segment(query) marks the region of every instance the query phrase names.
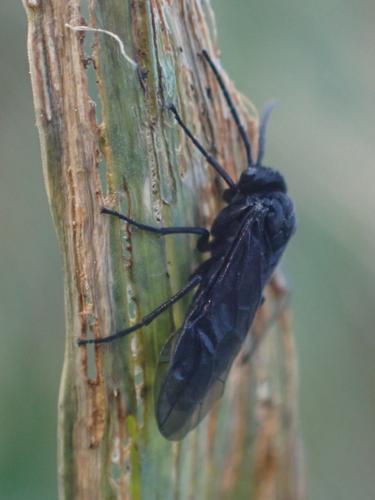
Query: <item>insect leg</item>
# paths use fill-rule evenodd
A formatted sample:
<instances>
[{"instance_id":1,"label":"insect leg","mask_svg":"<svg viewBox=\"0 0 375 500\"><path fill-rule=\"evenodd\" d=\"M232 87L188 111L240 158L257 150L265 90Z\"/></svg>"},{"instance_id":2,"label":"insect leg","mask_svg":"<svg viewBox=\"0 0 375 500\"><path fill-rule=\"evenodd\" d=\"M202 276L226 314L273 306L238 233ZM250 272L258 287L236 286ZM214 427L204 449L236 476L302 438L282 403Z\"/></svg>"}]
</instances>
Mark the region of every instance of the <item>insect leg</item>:
<instances>
[{"instance_id":1,"label":"insect leg","mask_svg":"<svg viewBox=\"0 0 375 500\"><path fill-rule=\"evenodd\" d=\"M281 288L280 282L277 282L278 277L274 277L269 285L274 289L274 295L278 298L279 302L276 308L272 313L270 317L266 319L265 323L260 330L253 339L253 342L251 346L247 351L242 354L241 363L246 363L253 355L264 338L269 329L273 326L273 324L279 320L281 316L286 310L288 306L289 300L289 293L288 289L284 287L284 283ZM262 297L260 306L261 304L262 306L265 300L263 295Z\"/></svg>"},{"instance_id":2,"label":"insect leg","mask_svg":"<svg viewBox=\"0 0 375 500\"><path fill-rule=\"evenodd\" d=\"M199 235L197 246L199 251L205 251L209 238L209 232L206 228L200 227L187 227L183 226L177 227L160 227L160 228L144 224L137 222L129 217L122 214L116 211L103 207L101 209L101 213L111 215L125 221L129 224L133 225L139 229L161 235L178 234L195 234Z\"/></svg>"},{"instance_id":3,"label":"insect leg","mask_svg":"<svg viewBox=\"0 0 375 500\"><path fill-rule=\"evenodd\" d=\"M200 227L187 227L183 226L169 227L156 227L140 223L129 217L111 209L104 207L101 209L101 213L111 215L116 217L127 222L128 224L133 225L139 229L143 230L157 234L163 235L176 234L197 234L203 236L209 236L209 232L206 228Z\"/></svg>"},{"instance_id":4,"label":"insect leg","mask_svg":"<svg viewBox=\"0 0 375 500\"><path fill-rule=\"evenodd\" d=\"M225 181L229 186L232 190L236 191L236 185L229 175L216 159L211 156L200 143L184 123L177 110L173 104L169 106L170 110L174 115L178 123L181 127L185 133L209 163Z\"/></svg>"},{"instance_id":5,"label":"insect leg","mask_svg":"<svg viewBox=\"0 0 375 500\"><path fill-rule=\"evenodd\" d=\"M174 304L201 282L202 278L200 275L194 275L192 279L181 289L178 292L147 315L138 323L126 329L120 331L115 334L106 337L90 339L79 338L77 342L79 346L89 344L102 344L112 342L112 341L126 336L138 330L152 322L154 319Z\"/></svg>"},{"instance_id":6,"label":"insect leg","mask_svg":"<svg viewBox=\"0 0 375 500\"><path fill-rule=\"evenodd\" d=\"M220 74L218 69L208 53L204 48L202 53L212 70L218 82L220 88L226 101L240 134L242 139L245 146L248 164L249 165L253 165L252 159L251 144L248 135L245 130L241 122L237 111L227 88Z\"/></svg>"}]
</instances>

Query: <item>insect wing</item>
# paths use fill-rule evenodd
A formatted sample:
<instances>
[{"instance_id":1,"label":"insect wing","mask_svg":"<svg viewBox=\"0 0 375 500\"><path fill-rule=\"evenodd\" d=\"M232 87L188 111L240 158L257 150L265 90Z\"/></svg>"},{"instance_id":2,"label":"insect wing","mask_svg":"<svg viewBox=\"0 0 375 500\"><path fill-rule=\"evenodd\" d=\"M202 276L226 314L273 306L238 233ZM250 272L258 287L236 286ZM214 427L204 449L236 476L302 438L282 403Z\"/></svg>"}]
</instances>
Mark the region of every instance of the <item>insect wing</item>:
<instances>
[{"instance_id":1,"label":"insect wing","mask_svg":"<svg viewBox=\"0 0 375 500\"><path fill-rule=\"evenodd\" d=\"M249 218L247 222L242 229L226 263L213 288L210 299L210 307L207 317L210 324L204 324L205 328L215 344L215 356L225 358L224 352L231 352L237 344L241 345L246 336L257 309L261 301L262 290L268 278L269 258L270 253L263 240L257 219Z\"/></svg>"},{"instance_id":2,"label":"insect wing","mask_svg":"<svg viewBox=\"0 0 375 500\"><path fill-rule=\"evenodd\" d=\"M222 395L226 378L234 359L242 345L261 300L262 290L266 280L269 255L256 222L250 217L242 227L237 240L217 276L216 282L206 294L201 295L193 306L182 330L168 341L161 354L158 376L158 391L156 407L156 415L160 431L168 439L177 440L182 438L202 420L215 402Z\"/></svg>"},{"instance_id":3,"label":"insect wing","mask_svg":"<svg viewBox=\"0 0 375 500\"><path fill-rule=\"evenodd\" d=\"M213 368L212 357L206 353L194 328L179 331L168 340L163 349L160 356L155 385L156 391L156 417L160 431L165 438L172 440L177 440L181 439L202 420L217 399L221 398L224 388L224 381L212 379ZM177 342L179 347L176 352Z\"/></svg>"},{"instance_id":4,"label":"insect wing","mask_svg":"<svg viewBox=\"0 0 375 500\"><path fill-rule=\"evenodd\" d=\"M156 404L155 412L158 416L158 401L162 384L167 374L176 344L180 335L181 335L181 330L179 330L170 336L164 345L159 356L158 364L155 379L154 388L154 392Z\"/></svg>"}]
</instances>

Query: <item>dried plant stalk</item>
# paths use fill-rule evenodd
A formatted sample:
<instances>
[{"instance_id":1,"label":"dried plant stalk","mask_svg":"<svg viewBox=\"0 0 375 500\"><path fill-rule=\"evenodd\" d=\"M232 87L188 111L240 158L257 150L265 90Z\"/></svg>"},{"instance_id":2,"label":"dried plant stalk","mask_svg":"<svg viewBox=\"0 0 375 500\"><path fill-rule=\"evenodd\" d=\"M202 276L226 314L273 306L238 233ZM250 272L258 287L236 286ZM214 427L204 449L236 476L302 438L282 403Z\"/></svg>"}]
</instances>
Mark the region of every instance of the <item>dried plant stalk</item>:
<instances>
[{"instance_id":1,"label":"dried plant stalk","mask_svg":"<svg viewBox=\"0 0 375 500\"><path fill-rule=\"evenodd\" d=\"M84 41L88 34L74 32L65 25L83 25L79 0L24 0L29 22L29 59L46 186L64 260L66 309L66 348L60 395L58 433L59 491L60 499L157 498L231 499L235 498L300 500L302 496L295 409L295 356L286 309L249 363L245 345L231 372L223 400L202 424L182 442L173 444L159 436L153 413L153 379L161 345L182 321L188 300L174 307L141 332L107 347L77 348L76 338L88 335L106 336L135 322L182 286L197 263L193 237L182 236L156 237L129 228L100 214L101 205L113 206L145 223L169 225L209 224L221 205L221 187L210 169L179 130L166 108L169 103L176 103L191 128L236 178L245 161L243 149L216 82L200 55L202 47L217 55L213 16L207 0L90 0L88 25L113 32L123 42L127 55L137 63L137 69L123 57L116 41L104 34L93 34L94 52L85 60ZM267 291L268 303L254 325L256 332L262 331L280 302L280 290L275 280ZM256 137L256 121L249 116L231 82L226 78L253 142ZM88 70L95 74L96 88L89 85Z\"/></svg>"}]
</instances>

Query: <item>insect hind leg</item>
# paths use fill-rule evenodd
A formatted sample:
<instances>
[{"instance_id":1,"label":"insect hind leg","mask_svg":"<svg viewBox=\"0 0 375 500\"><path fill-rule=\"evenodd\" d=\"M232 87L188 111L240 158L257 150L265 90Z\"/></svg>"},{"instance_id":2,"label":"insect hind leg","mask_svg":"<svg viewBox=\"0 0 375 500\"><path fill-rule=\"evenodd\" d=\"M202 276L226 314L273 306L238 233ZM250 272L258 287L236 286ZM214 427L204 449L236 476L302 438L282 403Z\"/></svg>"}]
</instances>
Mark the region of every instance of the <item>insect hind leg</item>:
<instances>
[{"instance_id":1,"label":"insect hind leg","mask_svg":"<svg viewBox=\"0 0 375 500\"><path fill-rule=\"evenodd\" d=\"M109 343L120 338L122 338L134 332L151 323L158 316L177 302L190 291L197 286L202 281L202 277L196 273L186 285L170 298L148 314L142 318L142 320L136 324L107 337L97 338L92 339L80 338L77 341L78 346L89 344L100 344Z\"/></svg>"},{"instance_id":2,"label":"insect hind leg","mask_svg":"<svg viewBox=\"0 0 375 500\"><path fill-rule=\"evenodd\" d=\"M276 306L269 317L265 319L264 323L257 333L254 337L252 342L248 349L246 349L241 358L241 363L244 363L248 362L272 326L279 321L283 314L287 311L290 299L290 291L283 277L277 270L269 283L269 286L276 301ZM260 305L261 307L265 301L264 295L262 297ZM250 327L254 329L254 324Z\"/></svg>"}]
</instances>

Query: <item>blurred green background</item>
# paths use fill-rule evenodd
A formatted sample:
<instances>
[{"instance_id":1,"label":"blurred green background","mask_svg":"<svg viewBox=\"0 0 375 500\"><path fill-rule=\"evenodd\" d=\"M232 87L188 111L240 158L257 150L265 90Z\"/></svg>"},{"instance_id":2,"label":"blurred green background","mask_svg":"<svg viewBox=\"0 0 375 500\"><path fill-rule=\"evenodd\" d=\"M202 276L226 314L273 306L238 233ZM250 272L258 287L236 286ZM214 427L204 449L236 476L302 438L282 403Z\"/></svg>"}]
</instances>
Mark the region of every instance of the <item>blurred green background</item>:
<instances>
[{"instance_id":1,"label":"blurred green background","mask_svg":"<svg viewBox=\"0 0 375 500\"><path fill-rule=\"evenodd\" d=\"M212 0L218 24L223 64L240 89L260 107L269 97L278 97L282 103L274 113L269 130L266 163L279 167L285 174L297 206L299 230L283 261L292 288L300 379L300 424L304 441L309 500L369 500L374 498L375 431L375 347L374 324L375 288L374 281L375 229L374 106L375 91L374 36L375 2L367 0L356 3L349 0L284 1ZM2 344L0 354L0 499L56 499L56 401L63 354L63 283L60 260L43 184L38 140L34 117L26 54L26 22L21 2L0 2L0 120L1 124L0 215L1 238L0 253L0 323Z\"/></svg>"}]
</instances>

